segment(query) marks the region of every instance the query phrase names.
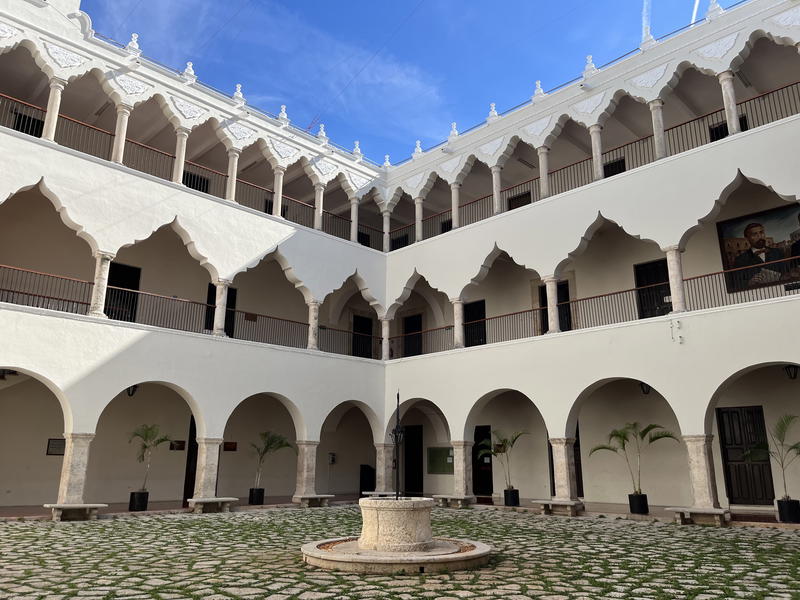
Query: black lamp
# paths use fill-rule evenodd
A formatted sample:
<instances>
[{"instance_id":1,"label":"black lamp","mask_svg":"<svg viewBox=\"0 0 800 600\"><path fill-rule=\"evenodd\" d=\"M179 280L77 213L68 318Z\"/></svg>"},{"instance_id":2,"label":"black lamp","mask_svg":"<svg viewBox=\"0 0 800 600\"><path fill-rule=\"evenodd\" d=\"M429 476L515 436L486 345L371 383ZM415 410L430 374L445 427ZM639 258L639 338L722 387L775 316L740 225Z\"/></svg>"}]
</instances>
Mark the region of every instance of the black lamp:
<instances>
[{"instance_id":1,"label":"black lamp","mask_svg":"<svg viewBox=\"0 0 800 600\"><path fill-rule=\"evenodd\" d=\"M639 385L643 394L648 396L652 389L650 385L640 380Z\"/></svg>"},{"instance_id":2,"label":"black lamp","mask_svg":"<svg viewBox=\"0 0 800 600\"><path fill-rule=\"evenodd\" d=\"M800 368L798 365L792 364L784 365L783 369L786 374L790 380L796 380L798 376L798 371Z\"/></svg>"},{"instance_id":3,"label":"black lamp","mask_svg":"<svg viewBox=\"0 0 800 600\"><path fill-rule=\"evenodd\" d=\"M127 388L126 391L128 397L133 397L137 391L139 387L138 385L132 385Z\"/></svg>"},{"instance_id":4,"label":"black lamp","mask_svg":"<svg viewBox=\"0 0 800 600\"><path fill-rule=\"evenodd\" d=\"M400 424L400 408L399 389L397 393L396 410L396 424L390 434L394 444L394 457L395 479L395 499L399 499L400 475L400 446L403 442L404 432L402 427Z\"/></svg>"}]
</instances>

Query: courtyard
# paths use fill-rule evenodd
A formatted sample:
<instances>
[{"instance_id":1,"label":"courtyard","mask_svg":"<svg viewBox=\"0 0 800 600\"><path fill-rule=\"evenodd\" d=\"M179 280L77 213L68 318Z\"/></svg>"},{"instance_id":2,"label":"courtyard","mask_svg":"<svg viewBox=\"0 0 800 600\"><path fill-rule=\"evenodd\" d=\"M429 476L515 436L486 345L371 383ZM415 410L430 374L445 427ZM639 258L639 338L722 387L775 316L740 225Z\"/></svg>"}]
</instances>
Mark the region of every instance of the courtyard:
<instances>
[{"instance_id":1,"label":"courtyard","mask_svg":"<svg viewBox=\"0 0 800 600\"><path fill-rule=\"evenodd\" d=\"M318 509L277 509L210 515L177 514L57 524L41 521L0 522L0 598L19 600L62 600L67 598L189 600L265 599L276 600L332 598L440 599L473 598L594 600L607 598L666 599L771 599L800 597L800 530L734 527L722 529L606 518L577 518L542 517L529 513L477 509L465 510L434 509L433 517L434 535L472 538L492 544L496 551L490 565L480 570L430 575L365 576L322 571L305 565L300 558L299 545L310 540L359 533L361 516L355 505Z\"/></svg>"}]
</instances>

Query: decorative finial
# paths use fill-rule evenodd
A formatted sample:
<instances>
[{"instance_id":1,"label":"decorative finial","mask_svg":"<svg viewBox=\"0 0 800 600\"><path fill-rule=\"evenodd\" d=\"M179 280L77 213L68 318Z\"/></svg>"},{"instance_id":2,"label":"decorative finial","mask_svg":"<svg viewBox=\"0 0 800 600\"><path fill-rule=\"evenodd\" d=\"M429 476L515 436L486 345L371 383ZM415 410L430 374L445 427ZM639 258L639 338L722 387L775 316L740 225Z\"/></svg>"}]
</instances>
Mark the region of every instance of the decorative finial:
<instances>
[{"instance_id":1,"label":"decorative finial","mask_svg":"<svg viewBox=\"0 0 800 600\"><path fill-rule=\"evenodd\" d=\"M457 123L452 121L451 125L451 129L449 134L449 138L453 138L458 136L459 134L458 130L457 129Z\"/></svg>"},{"instance_id":2,"label":"decorative finial","mask_svg":"<svg viewBox=\"0 0 800 600\"><path fill-rule=\"evenodd\" d=\"M706 15L706 19L710 21L718 17L723 14L724 10L719 4L717 0L710 0L708 9Z\"/></svg>"},{"instance_id":3,"label":"decorative finial","mask_svg":"<svg viewBox=\"0 0 800 600\"><path fill-rule=\"evenodd\" d=\"M363 154L360 148L360 143L357 139L354 143L354 147L352 153L358 162L359 161L363 158Z\"/></svg>"},{"instance_id":4,"label":"decorative finial","mask_svg":"<svg viewBox=\"0 0 800 600\"><path fill-rule=\"evenodd\" d=\"M319 128L319 130L317 134L317 138L325 145L328 141L328 137L327 137L324 124L320 123Z\"/></svg>"},{"instance_id":5,"label":"decorative finial","mask_svg":"<svg viewBox=\"0 0 800 600\"><path fill-rule=\"evenodd\" d=\"M126 51L131 54L138 56L142 53L138 43L139 35L136 33L132 33L130 40L126 46Z\"/></svg>"},{"instance_id":6,"label":"decorative finial","mask_svg":"<svg viewBox=\"0 0 800 600\"><path fill-rule=\"evenodd\" d=\"M491 104L490 102L490 109L489 113L487 117L487 122L491 122L499 118L499 116L496 110L496 105L493 101Z\"/></svg>"},{"instance_id":7,"label":"decorative finial","mask_svg":"<svg viewBox=\"0 0 800 600\"><path fill-rule=\"evenodd\" d=\"M390 159L390 155L388 154L386 154L384 158L383 168L387 168L391 166Z\"/></svg>"},{"instance_id":8,"label":"decorative finial","mask_svg":"<svg viewBox=\"0 0 800 600\"><path fill-rule=\"evenodd\" d=\"M286 109L286 105L280 105L280 111L277 117L280 122L283 126L287 126L290 121L287 114Z\"/></svg>"},{"instance_id":9,"label":"decorative finial","mask_svg":"<svg viewBox=\"0 0 800 600\"><path fill-rule=\"evenodd\" d=\"M422 155L423 151L421 145L421 140L417 140L416 139L415 146L412 157L416 158Z\"/></svg>"},{"instance_id":10,"label":"decorative finial","mask_svg":"<svg viewBox=\"0 0 800 600\"><path fill-rule=\"evenodd\" d=\"M593 58L592 55L587 55L585 68L583 73L583 77L587 78L593 75L598 72L598 70L593 62Z\"/></svg>"},{"instance_id":11,"label":"decorative finial","mask_svg":"<svg viewBox=\"0 0 800 600\"><path fill-rule=\"evenodd\" d=\"M197 78L195 72L193 68L193 62L190 61L186 63L186 67L182 74L183 79L188 83L194 83Z\"/></svg>"},{"instance_id":12,"label":"decorative finial","mask_svg":"<svg viewBox=\"0 0 800 600\"><path fill-rule=\"evenodd\" d=\"M235 89L233 96L234 101L236 106L240 107L244 105L246 101L242 93L242 84L236 84Z\"/></svg>"},{"instance_id":13,"label":"decorative finial","mask_svg":"<svg viewBox=\"0 0 800 600\"><path fill-rule=\"evenodd\" d=\"M535 82L535 91L532 99L534 102L539 99L546 95L542 87L540 79Z\"/></svg>"}]
</instances>

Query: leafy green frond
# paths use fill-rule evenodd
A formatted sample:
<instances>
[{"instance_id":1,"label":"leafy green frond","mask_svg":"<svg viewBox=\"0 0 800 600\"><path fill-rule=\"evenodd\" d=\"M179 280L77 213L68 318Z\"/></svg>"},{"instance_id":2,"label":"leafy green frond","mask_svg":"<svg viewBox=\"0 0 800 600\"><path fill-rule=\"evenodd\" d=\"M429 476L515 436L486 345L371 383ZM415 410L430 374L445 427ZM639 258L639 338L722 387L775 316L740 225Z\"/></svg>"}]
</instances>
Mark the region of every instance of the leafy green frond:
<instances>
[{"instance_id":1,"label":"leafy green frond","mask_svg":"<svg viewBox=\"0 0 800 600\"><path fill-rule=\"evenodd\" d=\"M603 444L594 447L591 449L589 454L590 456L596 452L596 451L605 450L617 453L621 450L619 447L608 444Z\"/></svg>"},{"instance_id":2,"label":"leafy green frond","mask_svg":"<svg viewBox=\"0 0 800 600\"><path fill-rule=\"evenodd\" d=\"M292 445L284 435L269 431L259 432L259 443L251 443L251 447L255 450L257 456L260 463L270 454L285 448L292 448L296 453L296 448Z\"/></svg>"},{"instance_id":3,"label":"leafy green frond","mask_svg":"<svg viewBox=\"0 0 800 600\"><path fill-rule=\"evenodd\" d=\"M662 430L651 433L648 439L648 443L651 444L661 439L671 439L676 441L679 441L675 434L667 430L662 429Z\"/></svg>"},{"instance_id":4,"label":"leafy green frond","mask_svg":"<svg viewBox=\"0 0 800 600\"><path fill-rule=\"evenodd\" d=\"M645 440L647 438L648 434L657 429L663 429L661 425L651 423L639 431L638 435L641 440Z\"/></svg>"},{"instance_id":5,"label":"leafy green frond","mask_svg":"<svg viewBox=\"0 0 800 600\"><path fill-rule=\"evenodd\" d=\"M799 417L796 415L791 415L787 414L780 417L773 428L773 434L777 441L782 444L786 444L786 439L790 430L797 421Z\"/></svg>"}]
</instances>

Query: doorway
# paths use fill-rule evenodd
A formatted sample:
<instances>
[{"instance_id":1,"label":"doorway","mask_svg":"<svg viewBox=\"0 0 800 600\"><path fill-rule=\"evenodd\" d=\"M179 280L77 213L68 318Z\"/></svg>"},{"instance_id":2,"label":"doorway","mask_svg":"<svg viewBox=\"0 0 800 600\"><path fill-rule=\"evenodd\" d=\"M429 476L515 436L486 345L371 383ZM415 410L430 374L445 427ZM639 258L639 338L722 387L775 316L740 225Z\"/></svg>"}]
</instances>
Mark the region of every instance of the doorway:
<instances>
[{"instance_id":1,"label":"doorway","mask_svg":"<svg viewBox=\"0 0 800 600\"><path fill-rule=\"evenodd\" d=\"M732 407L718 408L716 412L726 491L730 504L757 505L772 505L774 500L774 490L769 456L756 458L746 456L747 450L767 442L766 430L762 406L750 406L748 407Z\"/></svg>"},{"instance_id":2,"label":"doorway","mask_svg":"<svg viewBox=\"0 0 800 600\"><path fill-rule=\"evenodd\" d=\"M480 452L484 446L480 446L487 440L491 443L491 425L485 425L483 426L475 426L474 435L474 443L472 451L473 471L473 493L478 497L491 497L493 493L493 482L492 459L491 455L479 457Z\"/></svg>"},{"instance_id":3,"label":"doorway","mask_svg":"<svg viewBox=\"0 0 800 600\"><path fill-rule=\"evenodd\" d=\"M226 336L233 338L235 331L235 316L237 293L236 288L230 287L227 290L226 311L224 329ZM216 300L216 286L209 282L207 292L207 305L205 315L205 329L209 331L213 330L214 324L214 316Z\"/></svg>"},{"instance_id":4,"label":"doorway","mask_svg":"<svg viewBox=\"0 0 800 600\"><path fill-rule=\"evenodd\" d=\"M372 353L373 319L358 315L353 315L352 338L352 356L367 358L373 358Z\"/></svg>"},{"instance_id":5,"label":"doorway","mask_svg":"<svg viewBox=\"0 0 800 600\"><path fill-rule=\"evenodd\" d=\"M571 331L571 307L569 303L570 299L569 281L558 281L557 288L557 297L560 331ZM539 305L543 310L539 311L540 316L541 332L545 333L549 331L549 321L547 311L547 294L545 285L539 285Z\"/></svg>"},{"instance_id":6,"label":"doorway","mask_svg":"<svg viewBox=\"0 0 800 600\"><path fill-rule=\"evenodd\" d=\"M403 318L403 357L422 355L422 314L417 314Z\"/></svg>"},{"instance_id":7,"label":"doorway","mask_svg":"<svg viewBox=\"0 0 800 600\"><path fill-rule=\"evenodd\" d=\"M666 258L634 265L635 284L637 295L637 307L639 319L647 318L669 314L672 310L667 262Z\"/></svg>"},{"instance_id":8,"label":"doorway","mask_svg":"<svg viewBox=\"0 0 800 600\"><path fill-rule=\"evenodd\" d=\"M141 268L118 263L112 262L109 269L108 285L104 309L105 313L110 319L129 322L135 322L137 313L139 296L136 292L140 289Z\"/></svg>"},{"instance_id":9,"label":"doorway","mask_svg":"<svg viewBox=\"0 0 800 600\"><path fill-rule=\"evenodd\" d=\"M464 334L465 346L468 347L486 344L486 317L485 300L476 301L464 304Z\"/></svg>"},{"instance_id":10,"label":"doorway","mask_svg":"<svg viewBox=\"0 0 800 600\"><path fill-rule=\"evenodd\" d=\"M189 506L187 500L193 497L196 477L198 451L198 447L196 439L196 425L194 416L190 416L190 420L187 444L187 451L183 496L183 507Z\"/></svg>"},{"instance_id":11,"label":"doorway","mask_svg":"<svg viewBox=\"0 0 800 600\"><path fill-rule=\"evenodd\" d=\"M424 463L423 440L423 425L407 425L403 427L404 433L403 447L404 471L404 495L416 497L423 495L423 475Z\"/></svg>"}]
</instances>

